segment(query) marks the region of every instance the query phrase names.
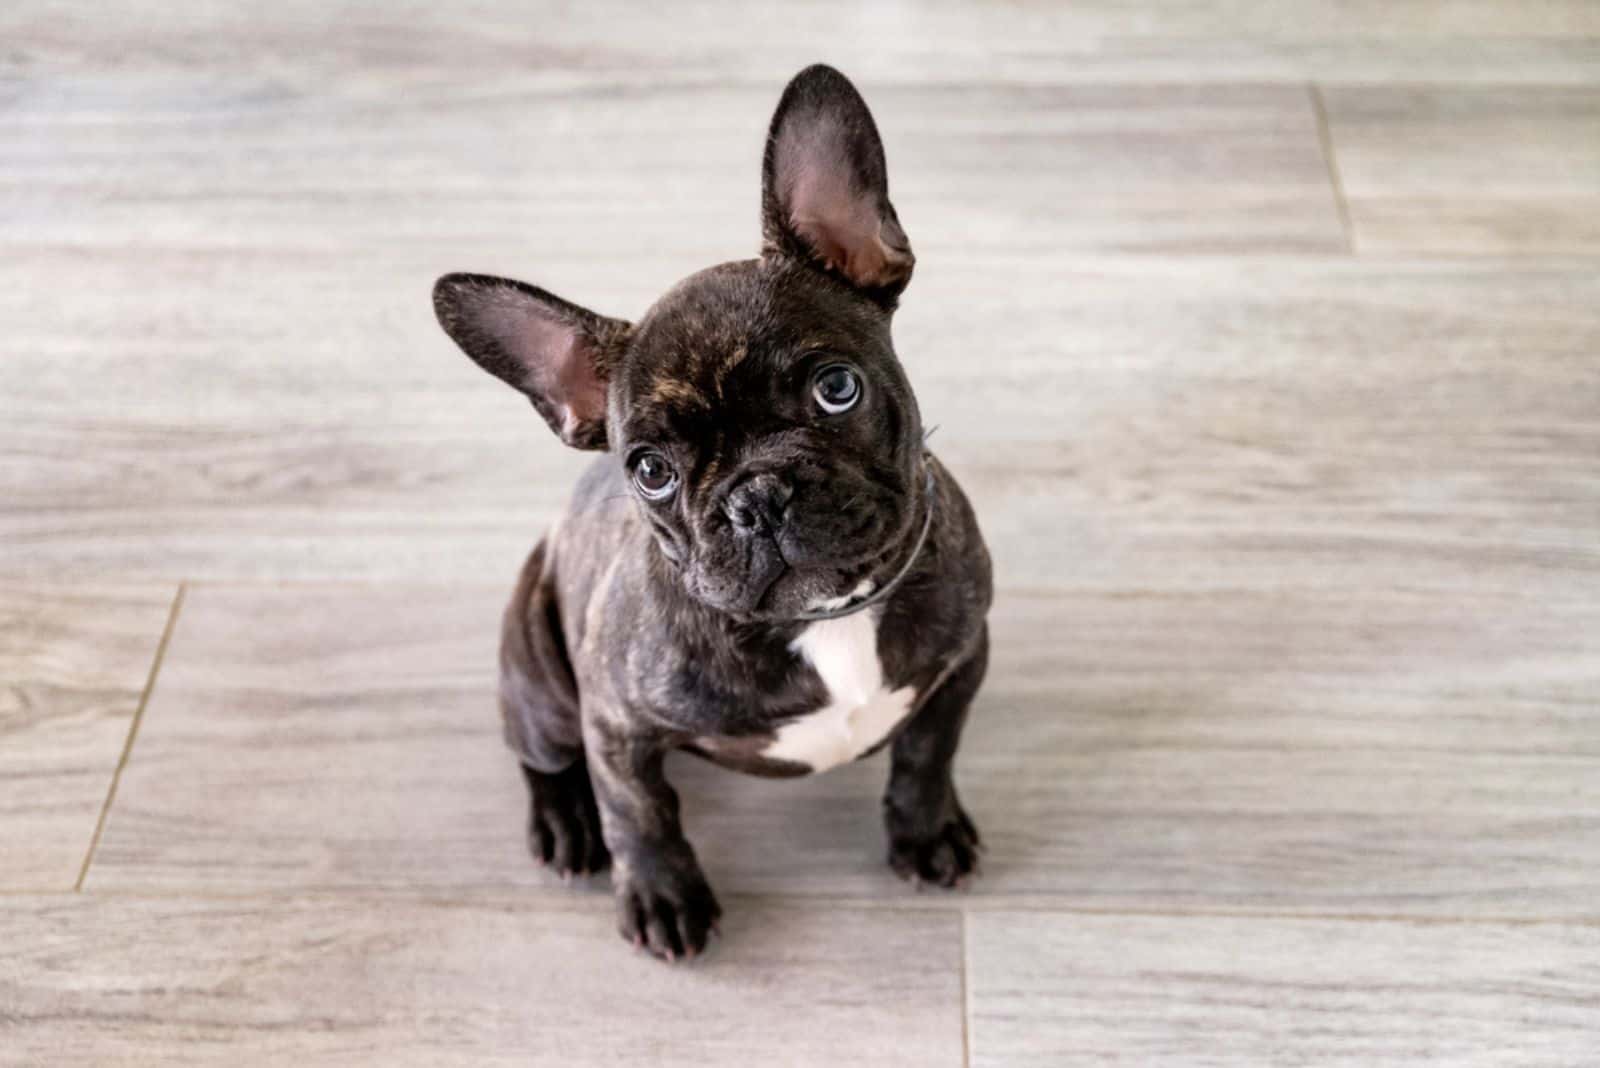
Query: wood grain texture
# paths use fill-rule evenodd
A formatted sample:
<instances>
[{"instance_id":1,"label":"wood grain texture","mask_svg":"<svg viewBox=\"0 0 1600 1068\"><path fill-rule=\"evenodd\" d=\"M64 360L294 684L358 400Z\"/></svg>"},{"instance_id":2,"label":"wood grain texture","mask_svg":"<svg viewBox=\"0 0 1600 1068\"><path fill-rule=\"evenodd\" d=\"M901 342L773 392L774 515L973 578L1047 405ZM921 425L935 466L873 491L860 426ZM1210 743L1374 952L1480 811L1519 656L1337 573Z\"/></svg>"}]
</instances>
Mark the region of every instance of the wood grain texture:
<instances>
[{"instance_id":1,"label":"wood grain texture","mask_svg":"<svg viewBox=\"0 0 1600 1068\"><path fill-rule=\"evenodd\" d=\"M17 146L6 166L7 199L30 210L7 220L11 238L31 243L114 246L132 230L147 249L263 248L321 258L345 248L477 252L481 242L516 238L548 263L672 255L689 270L755 252L760 150L772 108L790 69L759 83L543 89L510 73L491 83L436 86L418 97L387 98L359 80L261 86L245 72L230 81L210 72L126 79L101 89L43 73L12 101L0 125ZM998 248L1288 252L1333 251L1342 246L1309 100L1300 85L894 85L864 79L894 170L896 204L907 219L955 217L967 252ZM282 305L241 300L264 315ZM211 309L190 308L191 322Z\"/></svg>"},{"instance_id":2,"label":"wood grain texture","mask_svg":"<svg viewBox=\"0 0 1600 1068\"><path fill-rule=\"evenodd\" d=\"M1600 602L1590 598L1210 591L1199 594L1003 594L993 616L993 660L958 767L958 780L991 848L974 899L1049 901L1104 907L1593 917L1600 894L1600 724L1591 709L1600 682ZM503 590L199 589L191 590L87 884L94 890L528 890L568 892L532 866L522 845L523 797L493 711L494 635ZM726 892L915 899L885 869L877 802L884 774L881 758L800 782L750 779L685 758L674 764L688 827L714 884ZM924 905L963 901L922 894Z\"/></svg>"},{"instance_id":3,"label":"wood grain texture","mask_svg":"<svg viewBox=\"0 0 1600 1068\"><path fill-rule=\"evenodd\" d=\"M1004 583L1024 588L1117 589L1424 587L1510 593L1599 583L1600 472L1594 466L1600 390L1591 360L1600 338L1600 275L1580 261L1459 263L1027 256L963 259L952 250L927 256L897 321L897 342L938 450L974 494ZM329 339L296 347L299 320L267 325L261 340L245 340L253 312L229 307L194 345L119 357L114 324L158 337L202 289L175 279L142 299L115 281L131 257L82 268L100 305L87 336L17 318L24 351L53 351L7 398L24 416L0 438L18 489L0 508L0 529L10 545L0 567L56 576L508 582L536 535L560 508L583 457L561 448L518 397L468 364L430 320L423 263L405 267L406 281L347 267L309 267L279 295L291 306L311 306L319 289L345 288ZM616 314L636 314L647 296L592 299L614 289L592 272L517 271ZM380 321L398 326L381 327L382 344L361 341L361 329ZM67 367L100 385L74 394ZM639 287L670 284L641 267Z\"/></svg>"},{"instance_id":4,"label":"wood grain texture","mask_svg":"<svg viewBox=\"0 0 1600 1068\"><path fill-rule=\"evenodd\" d=\"M997 5L942 1L918 6L828 0L776 21L764 7L703 0L653 10L621 0L552 9L491 2L450 9L414 2L371 5L299 1L275 6L272 19L222 4L184 8L128 4L111 13L89 5L10 4L0 23L11 65L96 72L267 67L281 80L363 69L412 89L459 81L480 72L510 72L554 86L729 79L760 80L823 58L872 78L918 82L987 80L1302 81L1310 77L1357 82L1592 82L1600 66L1600 20L1586 0L1540 0L1512 5L1490 0L1441 4L1431 0L1364 0L1335 4L1265 4L1228 0L1158 0L1132 9L1113 0L1066 4L1037 0Z\"/></svg>"},{"instance_id":5,"label":"wood grain texture","mask_svg":"<svg viewBox=\"0 0 1600 1068\"><path fill-rule=\"evenodd\" d=\"M175 589L157 587L65 587L0 583L0 890L70 890L77 881L168 618Z\"/></svg>"},{"instance_id":6,"label":"wood grain texture","mask_svg":"<svg viewBox=\"0 0 1600 1068\"><path fill-rule=\"evenodd\" d=\"M962 1062L959 918L954 916L824 908L751 908L728 918L716 952L693 964L668 969L617 941L608 907L554 910L454 901L411 903L346 898L209 902L88 897L0 900L0 1063L82 1065L306 1064L727 1065L959 1066Z\"/></svg>"},{"instance_id":7,"label":"wood grain texture","mask_svg":"<svg viewBox=\"0 0 1600 1068\"><path fill-rule=\"evenodd\" d=\"M1600 251L1600 87L1333 87L1325 93L1330 128L1360 250L1376 254L1594 254Z\"/></svg>"},{"instance_id":8,"label":"wood grain texture","mask_svg":"<svg viewBox=\"0 0 1600 1068\"><path fill-rule=\"evenodd\" d=\"M1568 1067L1589 1062L1600 1043L1600 929L1591 926L1426 924L1207 917L1150 917L1013 912L972 914L967 921L972 1065L976 1068L1021 1068L1059 1064L1380 1066L1423 1063Z\"/></svg>"},{"instance_id":9,"label":"wood grain texture","mask_svg":"<svg viewBox=\"0 0 1600 1068\"><path fill-rule=\"evenodd\" d=\"M501 741L493 687L501 590L224 590L192 588L167 652L162 684L153 695L87 886L229 890L367 886L400 890L427 887L560 886L540 879L523 845L524 794L511 756Z\"/></svg>"}]
</instances>

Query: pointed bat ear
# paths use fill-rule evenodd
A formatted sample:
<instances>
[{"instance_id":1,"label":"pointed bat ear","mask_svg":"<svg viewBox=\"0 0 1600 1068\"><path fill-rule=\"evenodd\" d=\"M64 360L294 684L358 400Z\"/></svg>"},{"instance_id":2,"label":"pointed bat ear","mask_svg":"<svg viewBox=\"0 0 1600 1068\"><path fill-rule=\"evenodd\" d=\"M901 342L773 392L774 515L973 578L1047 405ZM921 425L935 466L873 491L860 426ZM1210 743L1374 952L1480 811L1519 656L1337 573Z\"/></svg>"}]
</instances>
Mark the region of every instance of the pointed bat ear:
<instances>
[{"instance_id":1,"label":"pointed bat ear","mask_svg":"<svg viewBox=\"0 0 1600 1068\"><path fill-rule=\"evenodd\" d=\"M507 279L471 274L450 274L438 279L432 295L436 316L445 331L475 363L529 397L534 407L565 443L577 449L606 449L606 400L610 376L631 328L627 322L603 317L527 284Z\"/></svg>"},{"instance_id":2,"label":"pointed bat ear","mask_svg":"<svg viewBox=\"0 0 1600 1068\"><path fill-rule=\"evenodd\" d=\"M800 72L788 85L775 111L766 146L763 171L763 254L788 255L828 271L891 308L911 277L915 258L889 197L884 152L873 118L859 93L846 77L831 67L817 64Z\"/></svg>"}]
</instances>

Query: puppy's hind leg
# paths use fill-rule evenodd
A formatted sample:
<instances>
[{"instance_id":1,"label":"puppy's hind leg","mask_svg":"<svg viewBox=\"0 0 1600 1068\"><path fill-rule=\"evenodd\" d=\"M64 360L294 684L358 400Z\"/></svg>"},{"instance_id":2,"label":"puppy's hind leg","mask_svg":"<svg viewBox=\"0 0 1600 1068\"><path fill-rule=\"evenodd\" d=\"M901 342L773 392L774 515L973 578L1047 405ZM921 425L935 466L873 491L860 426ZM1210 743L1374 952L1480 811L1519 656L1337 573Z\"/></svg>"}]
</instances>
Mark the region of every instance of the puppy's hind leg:
<instances>
[{"instance_id":1,"label":"puppy's hind leg","mask_svg":"<svg viewBox=\"0 0 1600 1068\"><path fill-rule=\"evenodd\" d=\"M506 741L519 758L531 800L527 833L530 852L539 863L551 865L562 876L602 872L610 863L583 748L578 696L562 626L547 543L543 541L531 553L504 618L500 656L500 702Z\"/></svg>"}]
</instances>

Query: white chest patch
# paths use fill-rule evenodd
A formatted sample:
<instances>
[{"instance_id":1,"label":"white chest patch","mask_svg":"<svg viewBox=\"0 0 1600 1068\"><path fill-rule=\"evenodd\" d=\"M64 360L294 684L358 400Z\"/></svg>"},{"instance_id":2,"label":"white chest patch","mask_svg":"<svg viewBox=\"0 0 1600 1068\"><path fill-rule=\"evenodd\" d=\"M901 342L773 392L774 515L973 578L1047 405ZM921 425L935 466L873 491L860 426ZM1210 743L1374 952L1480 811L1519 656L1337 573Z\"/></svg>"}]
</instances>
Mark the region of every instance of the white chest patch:
<instances>
[{"instance_id":1,"label":"white chest patch","mask_svg":"<svg viewBox=\"0 0 1600 1068\"><path fill-rule=\"evenodd\" d=\"M916 693L910 686L891 691L884 686L882 665L877 653L877 624L871 611L861 611L844 617L809 624L790 646L816 670L828 692L828 702L819 710L779 727L775 740L764 749L762 755L809 766L817 772L851 761L880 741L907 715Z\"/></svg>"}]
</instances>

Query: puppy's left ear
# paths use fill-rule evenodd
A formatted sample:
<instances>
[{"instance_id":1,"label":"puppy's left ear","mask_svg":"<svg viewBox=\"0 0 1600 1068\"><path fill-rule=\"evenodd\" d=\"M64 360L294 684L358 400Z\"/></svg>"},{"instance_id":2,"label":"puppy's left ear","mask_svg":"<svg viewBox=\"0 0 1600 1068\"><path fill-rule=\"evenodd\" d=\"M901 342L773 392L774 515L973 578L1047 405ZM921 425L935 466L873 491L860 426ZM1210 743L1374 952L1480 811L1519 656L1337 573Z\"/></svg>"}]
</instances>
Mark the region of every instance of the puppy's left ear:
<instances>
[{"instance_id":1,"label":"puppy's left ear","mask_svg":"<svg viewBox=\"0 0 1600 1068\"><path fill-rule=\"evenodd\" d=\"M766 146L763 171L763 252L793 256L828 271L891 308L911 277L915 258L889 198L884 151L875 123L862 97L846 77L831 67L817 64L800 72L788 85L775 111Z\"/></svg>"},{"instance_id":2,"label":"puppy's left ear","mask_svg":"<svg viewBox=\"0 0 1600 1068\"><path fill-rule=\"evenodd\" d=\"M497 277L457 273L439 278L432 293L436 315L445 332L480 366L527 396L538 412L567 445L577 448L603 450L607 447L606 410L609 380L631 328L627 322L606 318L525 283Z\"/></svg>"}]
</instances>

